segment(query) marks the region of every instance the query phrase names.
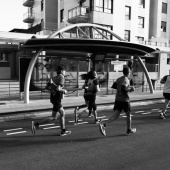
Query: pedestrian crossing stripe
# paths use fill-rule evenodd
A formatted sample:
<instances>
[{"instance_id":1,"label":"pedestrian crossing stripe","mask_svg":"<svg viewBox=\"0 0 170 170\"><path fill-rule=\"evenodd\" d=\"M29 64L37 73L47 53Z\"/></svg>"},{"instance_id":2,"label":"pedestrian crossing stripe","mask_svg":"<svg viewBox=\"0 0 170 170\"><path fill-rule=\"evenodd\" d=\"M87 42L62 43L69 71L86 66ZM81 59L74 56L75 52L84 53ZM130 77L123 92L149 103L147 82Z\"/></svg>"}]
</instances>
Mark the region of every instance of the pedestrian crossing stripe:
<instances>
[{"instance_id":1,"label":"pedestrian crossing stripe","mask_svg":"<svg viewBox=\"0 0 170 170\"><path fill-rule=\"evenodd\" d=\"M143 111L137 111L134 113L141 113L145 111Z\"/></svg>"},{"instance_id":2,"label":"pedestrian crossing stripe","mask_svg":"<svg viewBox=\"0 0 170 170\"><path fill-rule=\"evenodd\" d=\"M143 112L145 113L140 113L143 114L150 114L152 112Z\"/></svg>"},{"instance_id":3,"label":"pedestrian crossing stripe","mask_svg":"<svg viewBox=\"0 0 170 170\"><path fill-rule=\"evenodd\" d=\"M83 124L90 123L88 122L81 122L76 124L79 124L77 125Z\"/></svg>"},{"instance_id":4,"label":"pedestrian crossing stripe","mask_svg":"<svg viewBox=\"0 0 170 170\"><path fill-rule=\"evenodd\" d=\"M19 132L7 133L7 135L11 135L23 133L26 133L26 131L19 131Z\"/></svg>"},{"instance_id":5,"label":"pedestrian crossing stripe","mask_svg":"<svg viewBox=\"0 0 170 170\"><path fill-rule=\"evenodd\" d=\"M42 129L46 130L55 128L59 128L61 126L53 126L44 128Z\"/></svg>"},{"instance_id":6,"label":"pedestrian crossing stripe","mask_svg":"<svg viewBox=\"0 0 170 170\"><path fill-rule=\"evenodd\" d=\"M51 124L47 124L39 125L39 127L47 126L56 125L53 123Z\"/></svg>"},{"instance_id":7,"label":"pedestrian crossing stripe","mask_svg":"<svg viewBox=\"0 0 170 170\"><path fill-rule=\"evenodd\" d=\"M23 129L21 128L15 128L17 129L12 129L4 130L4 132L14 131Z\"/></svg>"}]
</instances>

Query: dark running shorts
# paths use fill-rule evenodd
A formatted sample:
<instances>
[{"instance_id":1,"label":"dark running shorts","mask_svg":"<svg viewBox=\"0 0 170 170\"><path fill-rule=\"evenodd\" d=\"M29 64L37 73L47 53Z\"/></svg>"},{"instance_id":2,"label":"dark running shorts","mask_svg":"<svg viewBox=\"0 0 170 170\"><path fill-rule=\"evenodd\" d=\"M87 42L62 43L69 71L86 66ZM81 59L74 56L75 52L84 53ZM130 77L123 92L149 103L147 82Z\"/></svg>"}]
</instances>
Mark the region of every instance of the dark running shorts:
<instances>
[{"instance_id":1,"label":"dark running shorts","mask_svg":"<svg viewBox=\"0 0 170 170\"><path fill-rule=\"evenodd\" d=\"M53 111L58 112L60 111L60 109L62 106L61 102L56 102L51 104L53 104Z\"/></svg>"},{"instance_id":2,"label":"dark running shorts","mask_svg":"<svg viewBox=\"0 0 170 170\"><path fill-rule=\"evenodd\" d=\"M163 93L164 98L170 100L170 93Z\"/></svg>"},{"instance_id":3,"label":"dark running shorts","mask_svg":"<svg viewBox=\"0 0 170 170\"><path fill-rule=\"evenodd\" d=\"M130 114L131 110L131 107L130 102L126 102L116 101L115 100L114 111L117 110L119 110L121 112L123 109L125 113L129 112Z\"/></svg>"},{"instance_id":4,"label":"dark running shorts","mask_svg":"<svg viewBox=\"0 0 170 170\"><path fill-rule=\"evenodd\" d=\"M53 96L52 94L50 100L53 105L53 111L59 112L59 111L62 106L61 102L61 98L60 95L56 96L58 95Z\"/></svg>"},{"instance_id":5,"label":"dark running shorts","mask_svg":"<svg viewBox=\"0 0 170 170\"><path fill-rule=\"evenodd\" d=\"M96 94L91 94L93 95L84 95L85 102L86 101L88 101L88 109L90 110L94 109L92 110L97 110L97 107L95 103L96 99Z\"/></svg>"}]
</instances>

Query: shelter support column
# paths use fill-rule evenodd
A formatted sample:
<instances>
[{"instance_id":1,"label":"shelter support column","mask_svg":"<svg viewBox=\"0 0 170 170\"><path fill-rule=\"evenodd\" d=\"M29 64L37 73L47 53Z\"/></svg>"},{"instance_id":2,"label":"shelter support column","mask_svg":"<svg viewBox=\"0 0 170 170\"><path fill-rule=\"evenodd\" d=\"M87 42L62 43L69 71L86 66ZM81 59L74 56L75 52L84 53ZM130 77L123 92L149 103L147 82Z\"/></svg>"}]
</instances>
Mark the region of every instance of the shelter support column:
<instances>
[{"instance_id":1,"label":"shelter support column","mask_svg":"<svg viewBox=\"0 0 170 170\"><path fill-rule=\"evenodd\" d=\"M79 60L77 63L77 88L79 88ZM77 90L77 97L79 97L79 90Z\"/></svg>"},{"instance_id":2,"label":"shelter support column","mask_svg":"<svg viewBox=\"0 0 170 170\"><path fill-rule=\"evenodd\" d=\"M33 69L37 59L42 50L41 48L40 50L35 53L32 58L28 68L25 80L24 87L24 103L29 103L29 94L30 82Z\"/></svg>"},{"instance_id":3,"label":"shelter support column","mask_svg":"<svg viewBox=\"0 0 170 170\"><path fill-rule=\"evenodd\" d=\"M147 81L149 85L150 91L150 93L154 93L153 86L151 82L151 80L148 72L143 62L140 57L136 55L135 57L138 59L139 63L143 70L147 79Z\"/></svg>"},{"instance_id":4,"label":"shelter support column","mask_svg":"<svg viewBox=\"0 0 170 170\"><path fill-rule=\"evenodd\" d=\"M107 64L107 85L106 94L109 94L109 77L110 65L110 61L108 61Z\"/></svg>"}]
</instances>

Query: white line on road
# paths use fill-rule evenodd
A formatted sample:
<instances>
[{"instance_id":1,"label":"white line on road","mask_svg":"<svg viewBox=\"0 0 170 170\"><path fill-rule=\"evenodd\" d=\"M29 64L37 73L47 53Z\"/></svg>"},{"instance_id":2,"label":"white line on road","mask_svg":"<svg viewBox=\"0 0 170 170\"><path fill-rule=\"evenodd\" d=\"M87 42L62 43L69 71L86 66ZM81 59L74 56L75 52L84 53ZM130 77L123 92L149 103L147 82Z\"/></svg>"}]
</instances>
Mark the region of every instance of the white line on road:
<instances>
[{"instance_id":1,"label":"white line on road","mask_svg":"<svg viewBox=\"0 0 170 170\"><path fill-rule=\"evenodd\" d=\"M51 127L43 128L44 130L56 128L59 128L61 126L53 126Z\"/></svg>"},{"instance_id":2,"label":"white line on road","mask_svg":"<svg viewBox=\"0 0 170 170\"><path fill-rule=\"evenodd\" d=\"M19 132L7 133L7 135L12 135L22 133L26 133L26 131L19 131Z\"/></svg>"},{"instance_id":3,"label":"white line on road","mask_svg":"<svg viewBox=\"0 0 170 170\"><path fill-rule=\"evenodd\" d=\"M38 125L41 127L46 126L55 125L53 122L52 124L48 124Z\"/></svg>"},{"instance_id":4,"label":"white line on road","mask_svg":"<svg viewBox=\"0 0 170 170\"><path fill-rule=\"evenodd\" d=\"M161 109L150 109L153 111L159 111Z\"/></svg>"},{"instance_id":5,"label":"white line on road","mask_svg":"<svg viewBox=\"0 0 170 170\"><path fill-rule=\"evenodd\" d=\"M102 118L105 118L107 116L102 116L100 117L96 117L100 119Z\"/></svg>"},{"instance_id":6,"label":"white line on road","mask_svg":"<svg viewBox=\"0 0 170 170\"><path fill-rule=\"evenodd\" d=\"M141 113L145 111L143 111L137 111L134 113Z\"/></svg>"},{"instance_id":7,"label":"white line on road","mask_svg":"<svg viewBox=\"0 0 170 170\"><path fill-rule=\"evenodd\" d=\"M109 119L102 119L102 121L107 120Z\"/></svg>"},{"instance_id":8,"label":"white line on road","mask_svg":"<svg viewBox=\"0 0 170 170\"><path fill-rule=\"evenodd\" d=\"M4 132L13 131L17 130L21 130L23 128L15 128L17 129L12 129L4 130Z\"/></svg>"},{"instance_id":9,"label":"white line on road","mask_svg":"<svg viewBox=\"0 0 170 170\"><path fill-rule=\"evenodd\" d=\"M126 114L125 116L121 116L123 117L127 117ZM133 116L135 115L130 115Z\"/></svg>"},{"instance_id":10,"label":"white line on road","mask_svg":"<svg viewBox=\"0 0 170 170\"><path fill-rule=\"evenodd\" d=\"M74 120L72 121L67 121L70 123L74 123L76 121ZM82 119L77 120L80 121L82 121Z\"/></svg>"},{"instance_id":11,"label":"white line on road","mask_svg":"<svg viewBox=\"0 0 170 170\"><path fill-rule=\"evenodd\" d=\"M145 113L140 113L143 114L150 114L152 112L143 112Z\"/></svg>"},{"instance_id":12,"label":"white line on road","mask_svg":"<svg viewBox=\"0 0 170 170\"><path fill-rule=\"evenodd\" d=\"M79 124L85 124L90 122L82 122L80 123L76 123Z\"/></svg>"}]
</instances>

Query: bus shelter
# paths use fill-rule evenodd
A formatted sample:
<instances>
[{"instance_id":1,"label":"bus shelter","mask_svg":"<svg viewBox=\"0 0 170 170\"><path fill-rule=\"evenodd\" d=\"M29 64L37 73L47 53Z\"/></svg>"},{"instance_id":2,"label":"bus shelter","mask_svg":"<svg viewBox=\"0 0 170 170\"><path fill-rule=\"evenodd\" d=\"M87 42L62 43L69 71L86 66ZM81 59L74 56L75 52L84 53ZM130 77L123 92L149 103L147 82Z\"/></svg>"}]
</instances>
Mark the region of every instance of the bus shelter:
<instances>
[{"instance_id":1,"label":"bus shelter","mask_svg":"<svg viewBox=\"0 0 170 170\"><path fill-rule=\"evenodd\" d=\"M31 76L34 66L36 62L37 58L41 56L42 52L47 53L57 53L56 57L60 56L62 59L62 55L67 54L66 57L80 61L87 61L91 63L91 68L95 69L95 63L99 61L106 61L110 62L110 61L118 60L118 58L114 57L119 55L128 57L130 61L132 56L138 61L144 72L149 85L150 91L151 93L155 93L154 92L153 86L148 72L141 58L143 56L149 55L149 53L155 52L156 49L146 46L133 43L127 42L115 34L110 30L101 26L93 24L76 24L69 26L57 31L48 37L43 39L34 38L26 41L22 48L26 50L34 51L31 61L28 68L25 80L24 89L24 102L29 104L29 89ZM96 37L97 33L97 38ZM109 67L108 70L109 72Z\"/></svg>"}]
</instances>

